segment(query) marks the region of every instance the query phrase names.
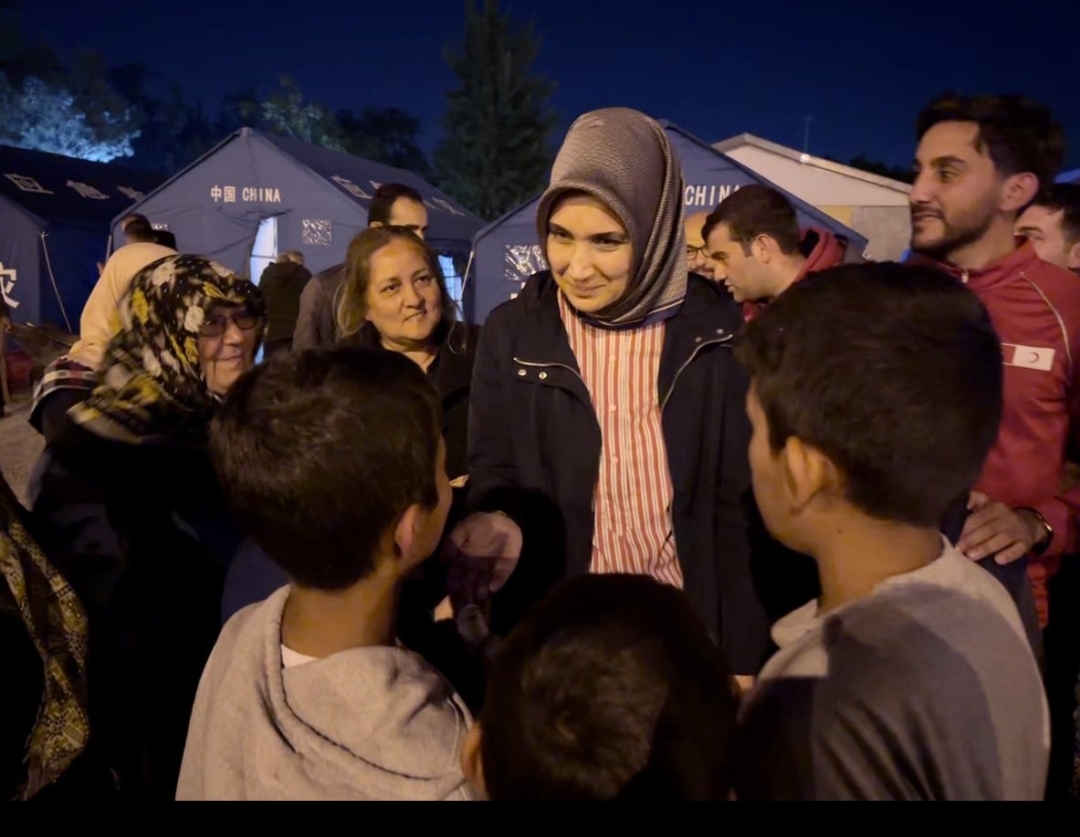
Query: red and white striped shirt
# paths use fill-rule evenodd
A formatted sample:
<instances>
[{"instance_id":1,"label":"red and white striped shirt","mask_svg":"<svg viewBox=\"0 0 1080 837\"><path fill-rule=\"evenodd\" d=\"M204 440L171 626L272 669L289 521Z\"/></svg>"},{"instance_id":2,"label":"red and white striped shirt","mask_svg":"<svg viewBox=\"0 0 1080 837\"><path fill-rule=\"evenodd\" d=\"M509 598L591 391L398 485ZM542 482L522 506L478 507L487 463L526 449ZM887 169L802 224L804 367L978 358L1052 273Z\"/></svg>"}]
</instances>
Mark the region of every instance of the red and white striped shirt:
<instances>
[{"instance_id":1,"label":"red and white striped shirt","mask_svg":"<svg viewBox=\"0 0 1080 837\"><path fill-rule=\"evenodd\" d=\"M662 322L629 330L609 330L591 326L575 314L560 292L558 296L561 317L601 428L602 442L599 478L594 495L594 534L591 573L631 573L648 575L659 581L681 588L684 580L677 558L671 513L673 492L662 429L658 389L658 376L666 323Z\"/></svg>"}]
</instances>

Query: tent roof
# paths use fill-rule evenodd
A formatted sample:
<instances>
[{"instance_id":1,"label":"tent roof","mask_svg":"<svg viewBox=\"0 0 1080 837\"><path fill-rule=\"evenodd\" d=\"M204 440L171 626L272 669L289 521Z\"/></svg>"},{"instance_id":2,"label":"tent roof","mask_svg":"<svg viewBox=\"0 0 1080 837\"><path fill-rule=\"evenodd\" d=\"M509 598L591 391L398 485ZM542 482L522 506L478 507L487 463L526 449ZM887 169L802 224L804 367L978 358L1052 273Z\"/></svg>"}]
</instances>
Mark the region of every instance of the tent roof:
<instances>
[{"instance_id":1,"label":"tent roof","mask_svg":"<svg viewBox=\"0 0 1080 837\"><path fill-rule=\"evenodd\" d=\"M0 197L6 198L41 221L82 226L108 227L112 218L123 212L163 180L163 176L115 163L100 163L50 153L0 145Z\"/></svg>"},{"instance_id":2,"label":"tent roof","mask_svg":"<svg viewBox=\"0 0 1080 837\"><path fill-rule=\"evenodd\" d=\"M366 209L376 184L401 183L411 186L421 193L430 207L440 212L438 238L469 242L483 224L481 220L448 196L412 172L321 146L309 144L295 138L263 133L262 137L296 161L306 166ZM336 178L342 178L360 187L369 197L363 197Z\"/></svg>"},{"instance_id":3,"label":"tent roof","mask_svg":"<svg viewBox=\"0 0 1080 837\"><path fill-rule=\"evenodd\" d=\"M765 150L809 166L860 180L907 194L911 192L911 185L900 181L875 174L853 167L804 153L749 133L743 133L711 145L715 149L725 153L749 145Z\"/></svg>"},{"instance_id":4,"label":"tent roof","mask_svg":"<svg viewBox=\"0 0 1080 837\"><path fill-rule=\"evenodd\" d=\"M325 182L327 186L346 196L366 211L378 183L403 183L417 189L437 215L430 219L429 241L445 241L470 242L484 222L448 196L412 172L292 138L243 127L227 137L205 154L160 185L151 195L161 192L239 137L251 137L273 152L278 152L293 163L303 166Z\"/></svg>"}]
</instances>

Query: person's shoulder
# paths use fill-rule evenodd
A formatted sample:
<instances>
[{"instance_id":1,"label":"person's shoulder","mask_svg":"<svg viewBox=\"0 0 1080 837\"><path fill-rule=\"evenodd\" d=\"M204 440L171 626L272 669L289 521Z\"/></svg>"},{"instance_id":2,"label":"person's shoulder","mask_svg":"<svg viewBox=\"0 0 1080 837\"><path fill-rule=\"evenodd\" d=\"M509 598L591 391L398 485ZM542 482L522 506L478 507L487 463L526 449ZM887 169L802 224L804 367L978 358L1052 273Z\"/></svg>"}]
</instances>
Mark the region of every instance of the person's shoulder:
<instances>
[{"instance_id":1,"label":"person's shoulder","mask_svg":"<svg viewBox=\"0 0 1080 837\"><path fill-rule=\"evenodd\" d=\"M125 273L136 272L147 266L167 257L177 255L177 251L159 244L148 242L135 242L118 248L108 259L103 269L103 273L118 271Z\"/></svg>"},{"instance_id":2,"label":"person's shoulder","mask_svg":"<svg viewBox=\"0 0 1080 837\"><path fill-rule=\"evenodd\" d=\"M207 664L208 669L220 665L227 667L232 666L241 657L262 656L264 645L262 639L267 626L279 618L289 588L282 588L263 600L248 605L235 612L226 622L219 633Z\"/></svg>"},{"instance_id":3,"label":"person's shoulder","mask_svg":"<svg viewBox=\"0 0 1080 837\"><path fill-rule=\"evenodd\" d=\"M975 684L979 692L985 683L1007 672L1014 687L1037 686L1038 675L1033 656L1014 603L1000 584L986 571L961 556L947 554L924 570L881 585L874 594L843 611L825 631L831 664L836 654L853 661L850 674L871 689L874 678L907 680L917 685L932 682L942 695L955 686L957 693Z\"/></svg>"},{"instance_id":4,"label":"person's shoulder","mask_svg":"<svg viewBox=\"0 0 1080 837\"><path fill-rule=\"evenodd\" d=\"M550 271L543 271L532 275L524 284L516 296L499 304L488 315L483 325L484 332L491 334L497 333L501 335L516 330L530 314L534 314L545 304L554 303L557 287Z\"/></svg>"},{"instance_id":5,"label":"person's shoulder","mask_svg":"<svg viewBox=\"0 0 1080 837\"><path fill-rule=\"evenodd\" d=\"M677 317L708 317L724 327L729 333L734 334L740 331L744 324L741 307L723 284L694 273L689 273L684 303Z\"/></svg>"},{"instance_id":6,"label":"person's shoulder","mask_svg":"<svg viewBox=\"0 0 1080 837\"><path fill-rule=\"evenodd\" d=\"M313 275L314 280L324 285L332 285L343 281L345 272L345 265L343 263L334 265L318 272Z\"/></svg>"},{"instance_id":7,"label":"person's shoulder","mask_svg":"<svg viewBox=\"0 0 1080 837\"><path fill-rule=\"evenodd\" d=\"M441 673L421 656L403 647L380 646L355 648L285 671L286 685L300 705L319 706L318 712L333 712L335 706L364 705L364 717L349 722L340 735L367 740L376 738L389 747L392 741L396 752L383 751L387 758L401 766L417 767L421 763L438 772L456 768L457 754L472 719L467 707Z\"/></svg>"},{"instance_id":8,"label":"person's shoulder","mask_svg":"<svg viewBox=\"0 0 1080 837\"><path fill-rule=\"evenodd\" d=\"M1080 277L1068 270L1040 259L1034 259L1026 272L1030 280L1035 283L1042 293L1046 295L1057 313L1061 316L1070 332L1080 331ZM1080 336L1074 333L1073 337L1074 341Z\"/></svg>"}]
</instances>

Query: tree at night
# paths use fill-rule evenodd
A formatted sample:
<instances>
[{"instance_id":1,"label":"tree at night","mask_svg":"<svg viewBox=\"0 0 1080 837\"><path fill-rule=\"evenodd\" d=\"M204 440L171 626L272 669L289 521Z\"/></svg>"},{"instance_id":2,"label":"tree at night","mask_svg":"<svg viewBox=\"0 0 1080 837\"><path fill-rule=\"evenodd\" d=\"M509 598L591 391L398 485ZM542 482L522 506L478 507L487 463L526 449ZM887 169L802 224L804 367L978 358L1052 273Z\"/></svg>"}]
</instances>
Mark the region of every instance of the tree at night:
<instances>
[{"instance_id":1,"label":"tree at night","mask_svg":"<svg viewBox=\"0 0 1080 837\"><path fill-rule=\"evenodd\" d=\"M310 144L321 145L337 150L344 150L333 114L319 104L305 100L303 93L295 81L286 76L281 76L278 89L259 101L251 92L232 96L232 106L241 119L248 125L280 135L294 137Z\"/></svg>"},{"instance_id":2,"label":"tree at night","mask_svg":"<svg viewBox=\"0 0 1080 837\"><path fill-rule=\"evenodd\" d=\"M483 218L493 220L531 197L544 186L552 160L551 135L557 120L549 104L555 85L532 70L542 42L531 23L519 28L500 8L498 0L486 0L482 9L469 0L463 41L458 49L447 49L446 60L458 79L459 87L447 93L447 108L440 123L445 134L434 155L441 187Z\"/></svg>"},{"instance_id":3,"label":"tree at night","mask_svg":"<svg viewBox=\"0 0 1080 837\"><path fill-rule=\"evenodd\" d=\"M430 165L419 145L418 138L421 128L421 120L401 108L380 108L367 105L358 115L349 110L339 111L336 117L340 140L345 151L357 156L408 170L426 178L431 175Z\"/></svg>"},{"instance_id":4,"label":"tree at night","mask_svg":"<svg viewBox=\"0 0 1080 837\"><path fill-rule=\"evenodd\" d=\"M0 142L18 147L102 162L133 155L132 142L138 135L126 110L115 113L103 110L96 110L92 119L79 103L77 94L68 89L53 87L37 77L28 77L16 86L0 73Z\"/></svg>"},{"instance_id":5,"label":"tree at night","mask_svg":"<svg viewBox=\"0 0 1080 837\"><path fill-rule=\"evenodd\" d=\"M20 26L18 0L0 0L0 143L103 162L133 154L132 142L139 136L140 119L130 103L109 84L105 60L97 53L79 50L68 63L49 45L39 40L28 39Z\"/></svg>"}]
</instances>

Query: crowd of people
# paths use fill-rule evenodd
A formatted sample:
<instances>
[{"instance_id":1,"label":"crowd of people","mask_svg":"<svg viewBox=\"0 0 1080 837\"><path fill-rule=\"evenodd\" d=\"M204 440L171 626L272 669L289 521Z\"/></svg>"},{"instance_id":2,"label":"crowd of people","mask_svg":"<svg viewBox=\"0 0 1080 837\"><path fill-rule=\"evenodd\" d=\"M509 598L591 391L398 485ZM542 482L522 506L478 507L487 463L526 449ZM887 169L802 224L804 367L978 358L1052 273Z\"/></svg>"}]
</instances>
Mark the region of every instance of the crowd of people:
<instances>
[{"instance_id":1,"label":"crowd of people","mask_svg":"<svg viewBox=\"0 0 1080 837\"><path fill-rule=\"evenodd\" d=\"M1047 108L1018 97L946 95L917 117L911 258L905 264L868 262L841 235L801 227L785 195L763 185L740 188L707 214L685 215L681 166L658 122L626 107L590 111L570 126L537 209L537 233L549 266L478 327L461 322L432 248L422 196L405 185L383 184L341 264L311 276L298 252L283 253L255 284L206 258L145 237L150 224L134 215L83 312L79 342L45 371L30 418L47 443L33 476L29 509L2 492L0 623L11 676L1 728L0 792L21 798L480 800L1063 799L1074 793L1080 641L1078 432L1080 428L1080 188L1051 185L1064 157L1064 136Z\"/></svg>"}]
</instances>

